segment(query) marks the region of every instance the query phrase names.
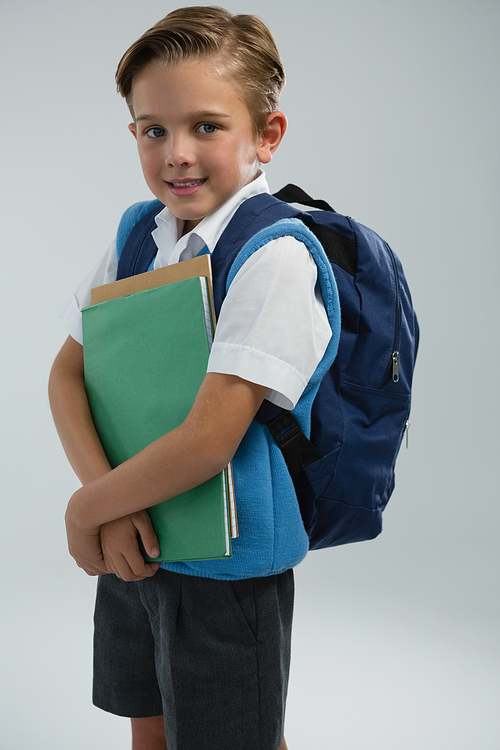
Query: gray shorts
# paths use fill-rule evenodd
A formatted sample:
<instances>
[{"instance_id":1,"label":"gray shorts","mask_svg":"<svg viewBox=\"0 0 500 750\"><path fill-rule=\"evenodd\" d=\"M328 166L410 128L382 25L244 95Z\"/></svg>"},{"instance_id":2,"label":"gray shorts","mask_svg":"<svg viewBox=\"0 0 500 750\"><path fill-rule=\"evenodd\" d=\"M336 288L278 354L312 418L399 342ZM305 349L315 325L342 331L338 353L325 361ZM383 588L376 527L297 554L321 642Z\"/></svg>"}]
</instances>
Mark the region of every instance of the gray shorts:
<instances>
[{"instance_id":1,"label":"gray shorts","mask_svg":"<svg viewBox=\"0 0 500 750\"><path fill-rule=\"evenodd\" d=\"M138 582L125 582L110 574L99 578L95 617L93 704L106 711L128 717L164 716L168 750L277 750L283 738L285 706L289 672L294 583L292 570L276 576L236 581L225 581L181 575L160 569L154 577Z\"/></svg>"}]
</instances>

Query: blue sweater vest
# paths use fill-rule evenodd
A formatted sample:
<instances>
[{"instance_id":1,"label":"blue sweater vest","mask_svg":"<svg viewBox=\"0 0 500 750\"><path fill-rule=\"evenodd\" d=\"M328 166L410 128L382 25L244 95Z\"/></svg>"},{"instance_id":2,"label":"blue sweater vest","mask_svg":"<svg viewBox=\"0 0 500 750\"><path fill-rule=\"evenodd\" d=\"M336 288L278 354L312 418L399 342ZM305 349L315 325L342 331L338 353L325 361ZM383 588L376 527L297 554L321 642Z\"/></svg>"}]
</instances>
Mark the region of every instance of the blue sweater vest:
<instances>
[{"instance_id":1,"label":"blue sweater vest","mask_svg":"<svg viewBox=\"0 0 500 750\"><path fill-rule=\"evenodd\" d=\"M176 572L202 577L230 580L267 576L280 573L298 564L307 555L309 540L303 524L293 484L281 452L266 426L254 419L232 459L240 536L232 541L233 557L228 559L210 561L161 563L163 568ZM323 376L331 366L336 355L340 333L340 309L336 284L329 261L315 236L300 220L293 218L281 220L257 233L240 251L233 263L227 278L226 291L243 263L262 246L281 236L293 236L304 243L314 258L318 269L318 281L332 330L332 336L325 353L303 393L293 412L305 435L309 437L312 404ZM118 233L118 252L133 223L139 219L153 203L139 207L137 204L126 212Z\"/></svg>"}]
</instances>

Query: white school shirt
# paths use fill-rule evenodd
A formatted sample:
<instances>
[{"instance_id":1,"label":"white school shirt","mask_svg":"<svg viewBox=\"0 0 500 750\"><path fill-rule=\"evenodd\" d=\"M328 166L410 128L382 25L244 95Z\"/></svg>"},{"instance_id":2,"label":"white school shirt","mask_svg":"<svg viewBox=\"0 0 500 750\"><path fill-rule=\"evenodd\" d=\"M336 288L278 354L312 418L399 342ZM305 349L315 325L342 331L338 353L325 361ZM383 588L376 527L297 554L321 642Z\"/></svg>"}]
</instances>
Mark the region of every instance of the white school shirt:
<instances>
[{"instance_id":1,"label":"white school shirt","mask_svg":"<svg viewBox=\"0 0 500 750\"><path fill-rule=\"evenodd\" d=\"M267 399L281 408L293 409L314 371L321 360L331 336L331 330L317 283L317 267L305 244L292 237L282 237L268 243L253 254L236 274L222 305L206 371L235 375L249 381L268 387ZM154 269L196 256L205 245L212 252L223 231L242 202L251 196L270 191L262 171L258 177L204 219L189 233L180 238L184 222L175 218L166 206L156 217L157 228L151 233L158 250L154 265ZM83 344L81 310L90 304L91 288L117 280L116 239L102 259L82 282L61 311L60 316L70 335Z\"/></svg>"}]
</instances>

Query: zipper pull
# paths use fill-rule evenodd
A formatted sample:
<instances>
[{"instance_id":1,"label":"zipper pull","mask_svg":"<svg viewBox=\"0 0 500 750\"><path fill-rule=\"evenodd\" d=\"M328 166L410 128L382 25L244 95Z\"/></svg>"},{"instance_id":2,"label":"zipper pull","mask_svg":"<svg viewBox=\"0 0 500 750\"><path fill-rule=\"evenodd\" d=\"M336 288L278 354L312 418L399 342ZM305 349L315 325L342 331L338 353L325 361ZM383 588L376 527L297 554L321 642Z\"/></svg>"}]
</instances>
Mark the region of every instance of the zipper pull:
<instances>
[{"instance_id":1,"label":"zipper pull","mask_svg":"<svg viewBox=\"0 0 500 750\"><path fill-rule=\"evenodd\" d=\"M409 445L408 446L409 440L409 431L411 424L410 420L407 420L406 422L405 429L406 445L406 449L408 449Z\"/></svg>"},{"instance_id":2,"label":"zipper pull","mask_svg":"<svg viewBox=\"0 0 500 750\"><path fill-rule=\"evenodd\" d=\"M392 379L396 384L399 380L399 352L395 350L392 354Z\"/></svg>"}]
</instances>

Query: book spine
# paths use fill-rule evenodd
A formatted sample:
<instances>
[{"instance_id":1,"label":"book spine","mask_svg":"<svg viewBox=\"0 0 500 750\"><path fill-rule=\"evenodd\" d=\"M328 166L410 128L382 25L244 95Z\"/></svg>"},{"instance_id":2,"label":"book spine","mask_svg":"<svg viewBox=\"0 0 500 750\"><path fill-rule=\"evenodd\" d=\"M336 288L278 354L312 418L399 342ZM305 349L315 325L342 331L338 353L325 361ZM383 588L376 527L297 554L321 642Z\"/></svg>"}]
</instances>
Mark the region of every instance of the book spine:
<instances>
[{"instance_id":1,"label":"book spine","mask_svg":"<svg viewBox=\"0 0 500 750\"><path fill-rule=\"evenodd\" d=\"M208 290L207 285L207 281L205 277L200 277L200 281L201 285L206 324L207 330L207 336L209 348L210 350L213 342L213 331L209 298Z\"/></svg>"}]
</instances>

